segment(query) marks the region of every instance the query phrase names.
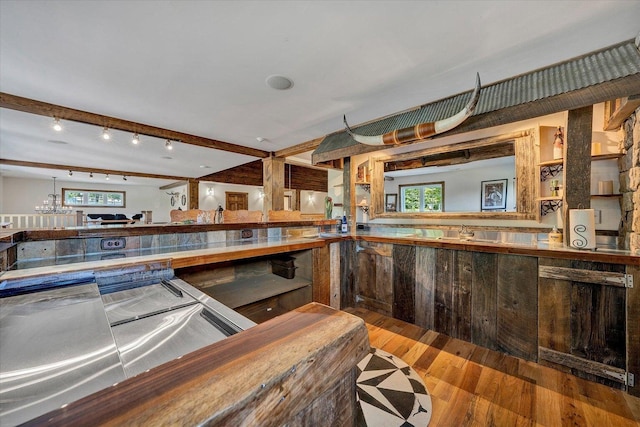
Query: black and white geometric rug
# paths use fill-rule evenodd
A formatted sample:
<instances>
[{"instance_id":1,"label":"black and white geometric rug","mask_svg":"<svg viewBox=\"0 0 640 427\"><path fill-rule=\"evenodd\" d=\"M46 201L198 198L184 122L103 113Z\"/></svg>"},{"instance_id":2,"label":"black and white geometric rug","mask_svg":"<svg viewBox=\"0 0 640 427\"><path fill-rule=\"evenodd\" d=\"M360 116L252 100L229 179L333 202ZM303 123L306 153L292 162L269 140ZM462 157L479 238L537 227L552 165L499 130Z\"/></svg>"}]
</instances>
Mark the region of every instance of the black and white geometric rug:
<instances>
[{"instance_id":1,"label":"black and white geometric rug","mask_svg":"<svg viewBox=\"0 0 640 427\"><path fill-rule=\"evenodd\" d=\"M431 419L432 407L431 399L421 377L407 364L401 359L380 349L372 348L371 353L364 358L358 365L357 391L358 411L357 425L371 427L426 427Z\"/></svg>"}]
</instances>

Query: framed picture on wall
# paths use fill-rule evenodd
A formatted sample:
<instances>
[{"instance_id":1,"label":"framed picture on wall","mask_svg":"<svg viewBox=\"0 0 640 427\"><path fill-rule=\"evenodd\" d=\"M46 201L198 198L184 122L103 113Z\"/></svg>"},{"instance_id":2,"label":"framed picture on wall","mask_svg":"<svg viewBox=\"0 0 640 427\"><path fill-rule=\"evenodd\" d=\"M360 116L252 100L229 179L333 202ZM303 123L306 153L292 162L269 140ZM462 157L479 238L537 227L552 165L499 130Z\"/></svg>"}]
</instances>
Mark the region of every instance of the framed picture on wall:
<instances>
[{"instance_id":1,"label":"framed picture on wall","mask_svg":"<svg viewBox=\"0 0 640 427\"><path fill-rule=\"evenodd\" d=\"M396 212L397 210L397 197L398 197L397 193L391 193L385 195L385 211L388 212Z\"/></svg>"},{"instance_id":2,"label":"framed picture on wall","mask_svg":"<svg viewBox=\"0 0 640 427\"><path fill-rule=\"evenodd\" d=\"M506 202L508 179L498 179L500 180L481 181L481 211L502 210L506 210Z\"/></svg>"}]
</instances>

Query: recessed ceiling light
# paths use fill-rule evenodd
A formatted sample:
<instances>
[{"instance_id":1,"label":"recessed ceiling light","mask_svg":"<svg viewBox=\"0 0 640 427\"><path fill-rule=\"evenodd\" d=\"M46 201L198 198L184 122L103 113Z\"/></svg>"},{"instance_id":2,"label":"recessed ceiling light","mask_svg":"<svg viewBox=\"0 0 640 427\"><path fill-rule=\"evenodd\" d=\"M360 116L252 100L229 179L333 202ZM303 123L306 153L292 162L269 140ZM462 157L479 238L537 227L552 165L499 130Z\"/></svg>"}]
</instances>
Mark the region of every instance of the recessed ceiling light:
<instances>
[{"instance_id":1,"label":"recessed ceiling light","mask_svg":"<svg viewBox=\"0 0 640 427\"><path fill-rule=\"evenodd\" d=\"M266 143L271 142L267 139L262 137L257 137L256 140L260 143Z\"/></svg>"},{"instance_id":2,"label":"recessed ceiling light","mask_svg":"<svg viewBox=\"0 0 640 427\"><path fill-rule=\"evenodd\" d=\"M270 87L277 90L286 90L291 88L294 84L292 80L286 77L279 75L270 75L266 80L266 84Z\"/></svg>"}]
</instances>

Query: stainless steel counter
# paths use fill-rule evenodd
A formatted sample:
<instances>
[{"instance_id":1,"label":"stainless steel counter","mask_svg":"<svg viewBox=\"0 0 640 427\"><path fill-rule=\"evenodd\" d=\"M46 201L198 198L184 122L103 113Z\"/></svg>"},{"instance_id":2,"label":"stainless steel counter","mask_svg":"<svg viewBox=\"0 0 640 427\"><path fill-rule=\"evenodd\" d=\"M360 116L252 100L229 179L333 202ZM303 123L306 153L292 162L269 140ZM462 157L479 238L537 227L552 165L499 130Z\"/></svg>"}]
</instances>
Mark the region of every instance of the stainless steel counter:
<instances>
[{"instance_id":1,"label":"stainless steel counter","mask_svg":"<svg viewBox=\"0 0 640 427\"><path fill-rule=\"evenodd\" d=\"M126 378L102 303L97 284L93 283L4 298L0 302L0 425L15 425L121 381Z\"/></svg>"},{"instance_id":2,"label":"stainless steel counter","mask_svg":"<svg viewBox=\"0 0 640 427\"><path fill-rule=\"evenodd\" d=\"M52 288L49 282L44 290L33 289L34 280L24 282L29 288L26 293L0 298L0 422L2 426L19 424L164 363L221 340L242 330L252 327L254 323L209 297L180 279L164 279L173 276L171 269L157 273L122 272L121 276L109 274L96 275L94 283L66 284L62 287Z\"/></svg>"}]
</instances>

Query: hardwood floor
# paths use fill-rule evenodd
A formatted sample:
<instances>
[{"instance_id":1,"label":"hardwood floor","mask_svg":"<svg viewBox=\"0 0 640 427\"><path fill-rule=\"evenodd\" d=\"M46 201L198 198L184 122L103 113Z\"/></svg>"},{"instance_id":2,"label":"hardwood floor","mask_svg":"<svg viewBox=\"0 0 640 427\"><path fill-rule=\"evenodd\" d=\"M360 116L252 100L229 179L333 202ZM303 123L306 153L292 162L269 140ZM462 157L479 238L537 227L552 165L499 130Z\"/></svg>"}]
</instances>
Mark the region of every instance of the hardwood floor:
<instances>
[{"instance_id":1,"label":"hardwood floor","mask_svg":"<svg viewBox=\"0 0 640 427\"><path fill-rule=\"evenodd\" d=\"M623 392L539 365L478 346L364 309L350 307L346 311L364 319L368 328L371 345L400 357L422 377L432 398L433 410L430 426L617 426L640 426L640 399Z\"/></svg>"}]
</instances>

